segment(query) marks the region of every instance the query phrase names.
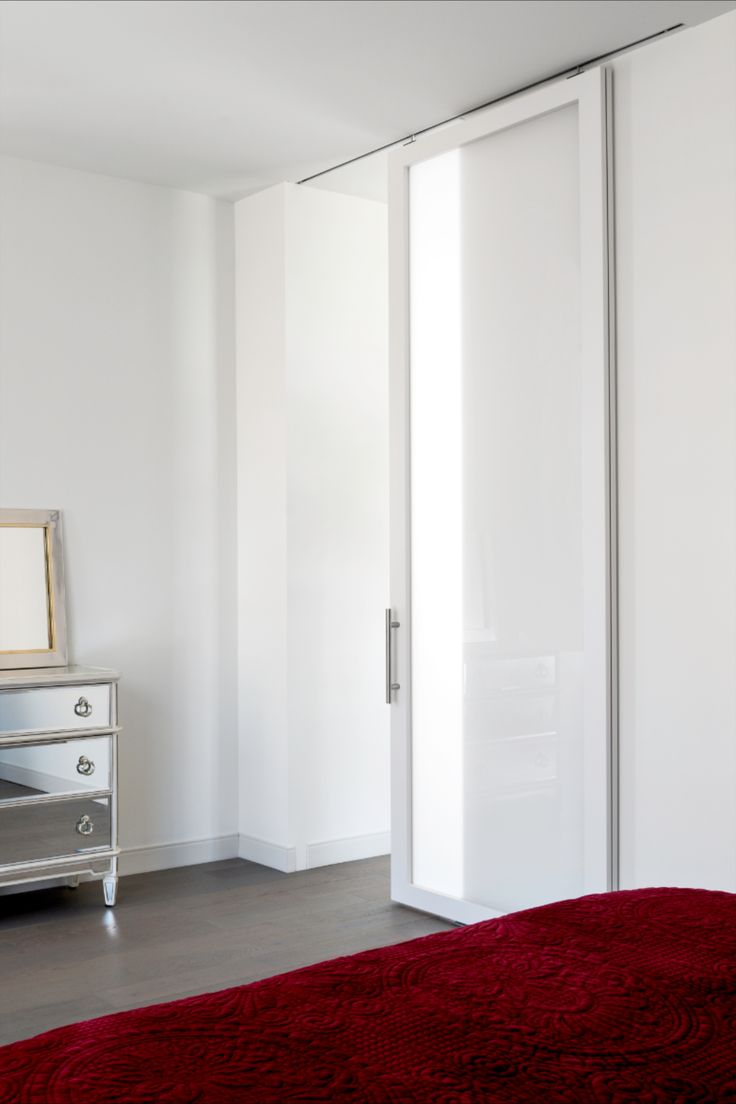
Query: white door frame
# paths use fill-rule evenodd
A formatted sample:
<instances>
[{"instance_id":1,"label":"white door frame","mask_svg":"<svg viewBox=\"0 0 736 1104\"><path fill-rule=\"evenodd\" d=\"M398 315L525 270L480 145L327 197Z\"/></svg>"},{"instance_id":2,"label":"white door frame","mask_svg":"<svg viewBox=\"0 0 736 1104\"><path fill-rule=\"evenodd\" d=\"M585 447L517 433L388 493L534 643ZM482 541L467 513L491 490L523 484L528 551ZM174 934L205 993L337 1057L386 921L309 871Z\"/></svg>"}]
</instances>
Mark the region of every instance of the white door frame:
<instances>
[{"instance_id":1,"label":"white door frame","mask_svg":"<svg viewBox=\"0 0 736 1104\"><path fill-rule=\"evenodd\" d=\"M392 631L392 670L387 678L400 684L391 697L392 825L391 896L394 901L462 923L473 923L500 914L478 904L429 891L412 884L412 859L410 526L409 187L410 166L538 116L578 104L579 137L582 361L586 368L584 402L597 423L591 432L603 435L602 447L596 450L596 461L583 477L605 487L602 516L592 519L592 538L600 543L605 568L588 588L598 611L593 641L586 621L586 647L605 672L605 700L591 720L604 736L608 777L606 838L594 841L593 854L586 856L586 883L593 892L604 851L606 869L605 888L614 889L618 885L617 744L615 402L612 269L613 249L611 135L611 74L601 67L507 101L394 151L389 160L390 364L390 455L391 609L400 626Z\"/></svg>"}]
</instances>

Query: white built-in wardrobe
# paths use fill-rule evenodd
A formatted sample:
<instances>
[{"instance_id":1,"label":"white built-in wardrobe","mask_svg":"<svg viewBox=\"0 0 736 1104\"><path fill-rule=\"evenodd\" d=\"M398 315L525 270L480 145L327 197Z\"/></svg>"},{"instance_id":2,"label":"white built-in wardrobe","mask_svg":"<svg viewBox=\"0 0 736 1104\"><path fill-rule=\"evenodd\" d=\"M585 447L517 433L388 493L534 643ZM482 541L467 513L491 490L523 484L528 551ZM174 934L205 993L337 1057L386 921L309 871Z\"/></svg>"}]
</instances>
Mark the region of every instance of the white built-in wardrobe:
<instances>
[{"instance_id":1,"label":"white built-in wardrobe","mask_svg":"<svg viewBox=\"0 0 736 1104\"><path fill-rule=\"evenodd\" d=\"M657 168L655 104L638 129L624 116L625 140L614 172L614 112L630 110L637 72L625 59L614 75L599 68L498 105L393 154L391 191L391 607L386 613L386 695L391 707L393 814L392 897L464 923L565 897L642 884L687 884L736 889L736 689L724 706L723 663L734 662L734 568L725 559L736 550L736 468L733 464L736 364L718 370L722 402L699 394L697 360L709 354L697 292L695 323L656 315L657 306L677 298L659 241L676 235L681 180L668 199L666 173L674 152L666 148L660 198L668 226L640 219ZM666 353L682 327L694 337L690 373L674 349L672 382L667 379ZM713 357L736 348L736 303L720 303L733 320L715 331ZM732 465L726 476L714 466L715 488L702 480L720 452ZM693 440L678 442L675 431L688 425L687 403L693 403ZM708 180L683 163L687 189ZM708 701L708 665L718 680L717 701ZM692 688L678 648L696 661ZM697 74L707 99L709 76L701 63ZM733 220L720 227L736 250ZM642 431L642 395L653 440ZM736 167L736 138L723 138ZM673 657L672 686L667 688L666 655ZM698 645L686 635L695 627L704 634ZM706 416L720 420L711 439ZM706 142L705 162L717 156ZM693 532L701 524L709 543Z\"/></svg>"}]
</instances>

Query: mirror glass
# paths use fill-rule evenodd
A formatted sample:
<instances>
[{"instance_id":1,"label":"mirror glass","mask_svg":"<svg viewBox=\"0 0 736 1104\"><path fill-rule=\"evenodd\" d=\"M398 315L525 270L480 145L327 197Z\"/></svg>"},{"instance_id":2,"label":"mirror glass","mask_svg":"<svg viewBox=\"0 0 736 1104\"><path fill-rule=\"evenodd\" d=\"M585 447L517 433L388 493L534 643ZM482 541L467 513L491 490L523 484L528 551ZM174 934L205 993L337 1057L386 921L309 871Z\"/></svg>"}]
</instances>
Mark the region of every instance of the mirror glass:
<instances>
[{"instance_id":1,"label":"mirror glass","mask_svg":"<svg viewBox=\"0 0 736 1104\"><path fill-rule=\"evenodd\" d=\"M111 775L111 752L110 737L105 736L65 741L56 740L52 743L19 747L0 747L0 802L56 794L72 794L109 788Z\"/></svg>"},{"instance_id":2,"label":"mirror glass","mask_svg":"<svg viewBox=\"0 0 736 1104\"><path fill-rule=\"evenodd\" d=\"M58 510L0 508L0 673L22 669L64 666L67 662L67 647L62 519Z\"/></svg>"},{"instance_id":3,"label":"mirror glass","mask_svg":"<svg viewBox=\"0 0 736 1104\"><path fill-rule=\"evenodd\" d=\"M42 525L0 525L0 652L40 652L52 649L52 620L49 596L46 528Z\"/></svg>"}]
</instances>

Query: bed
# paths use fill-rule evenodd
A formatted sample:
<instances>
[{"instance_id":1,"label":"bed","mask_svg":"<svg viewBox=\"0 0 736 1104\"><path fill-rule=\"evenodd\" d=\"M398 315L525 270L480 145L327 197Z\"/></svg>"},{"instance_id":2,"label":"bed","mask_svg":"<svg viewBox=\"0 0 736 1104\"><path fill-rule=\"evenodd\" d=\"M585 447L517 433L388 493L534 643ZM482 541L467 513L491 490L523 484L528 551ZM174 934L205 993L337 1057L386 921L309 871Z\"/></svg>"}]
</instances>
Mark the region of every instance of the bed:
<instances>
[{"instance_id":1,"label":"bed","mask_svg":"<svg viewBox=\"0 0 736 1104\"><path fill-rule=\"evenodd\" d=\"M235 1104L320 1101L528 1104L736 1102L736 895L699 890L651 889L590 896L521 912L488 922L330 961L249 985L70 1026L0 1049L0 1101L4 1104Z\"/></svg>"}]
</instances>

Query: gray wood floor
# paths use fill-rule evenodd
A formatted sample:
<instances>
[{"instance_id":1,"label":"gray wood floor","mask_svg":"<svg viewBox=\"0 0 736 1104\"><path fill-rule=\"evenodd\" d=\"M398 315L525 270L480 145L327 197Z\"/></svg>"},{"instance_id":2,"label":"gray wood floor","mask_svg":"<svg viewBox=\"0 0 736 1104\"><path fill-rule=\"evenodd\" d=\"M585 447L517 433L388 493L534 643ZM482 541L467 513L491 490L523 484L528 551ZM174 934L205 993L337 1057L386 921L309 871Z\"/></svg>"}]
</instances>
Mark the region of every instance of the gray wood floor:
<instances>
[{"instance_id":1,"label":"gray wood floor","mask_svg":"<svg viewBox=\"0 0 736 1104\"><path fill-rule=\"evenodd\" d=\"M116 908L104 909L100 883L85 883L76 890L56 888L0 897L0 1044L24 1038L57 1026L114 1012L244 983L359 950L395 943L451 927L444 922L390 903L388 858L378 858L286 875L249 862L233 860L122 878Z\"/></svg>"}]
</instances>

